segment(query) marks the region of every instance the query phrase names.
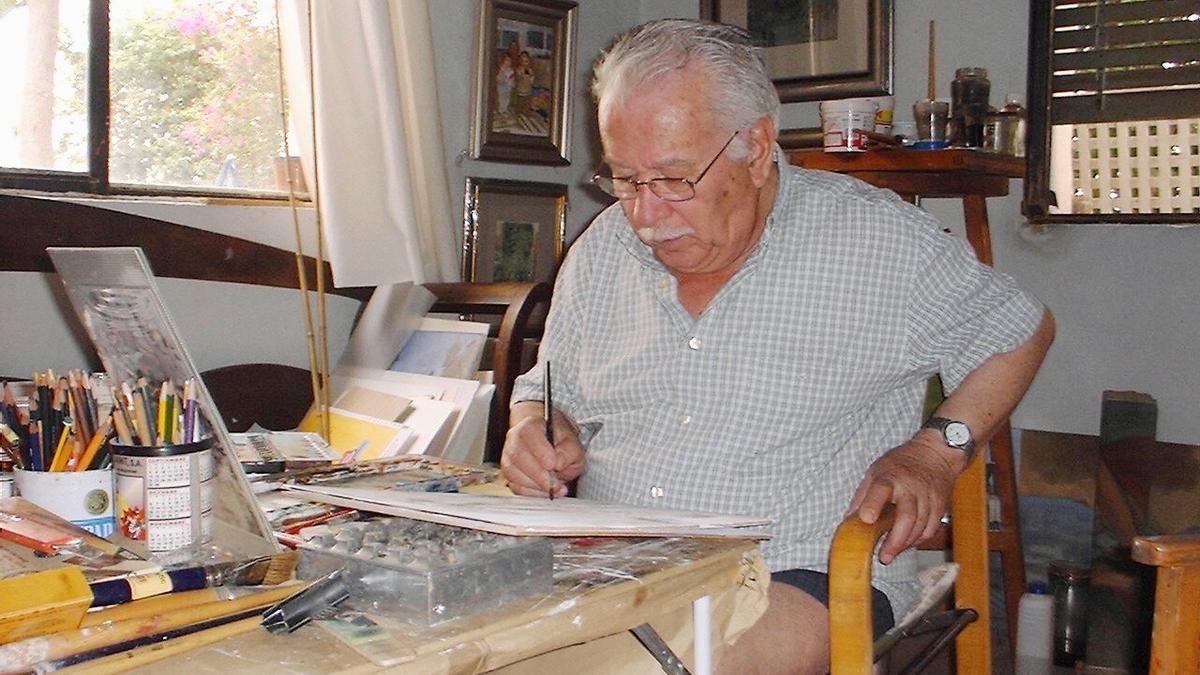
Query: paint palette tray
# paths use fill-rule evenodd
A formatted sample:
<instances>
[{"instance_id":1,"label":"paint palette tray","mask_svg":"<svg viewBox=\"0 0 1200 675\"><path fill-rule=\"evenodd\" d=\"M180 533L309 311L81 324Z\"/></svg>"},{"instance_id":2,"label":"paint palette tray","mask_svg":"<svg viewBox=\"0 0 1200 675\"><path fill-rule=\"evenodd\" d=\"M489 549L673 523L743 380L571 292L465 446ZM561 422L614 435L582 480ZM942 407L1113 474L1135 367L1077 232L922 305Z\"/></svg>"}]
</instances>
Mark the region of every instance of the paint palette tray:
<instances>
[{"instance_id":1,"label":"paint palette tray","mask_svg":"<svg viewBox=\"0 0 1200 675\"><path fill-rule=\"evenodd\" d=\"M495 608L521 598L550 593L553 583L553 548L548 538L509 536L400 518L307 527L301 534L299 577L306 580L317 578L345 566L350 589L349 607L425 627Z\"/></svg>"}]
</instances>

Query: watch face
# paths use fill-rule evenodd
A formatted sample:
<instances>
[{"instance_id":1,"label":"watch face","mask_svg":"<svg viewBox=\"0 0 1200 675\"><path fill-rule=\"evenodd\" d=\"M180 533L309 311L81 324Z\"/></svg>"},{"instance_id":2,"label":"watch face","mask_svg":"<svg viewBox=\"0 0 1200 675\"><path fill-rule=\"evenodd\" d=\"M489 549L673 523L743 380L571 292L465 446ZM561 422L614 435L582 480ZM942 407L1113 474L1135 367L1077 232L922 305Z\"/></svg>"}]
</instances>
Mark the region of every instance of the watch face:
<instances>
[{"instance_id":1,"label":"watch face","mask_svg":"<svg viewBox=\"0 0 1200 675\"><path fill-rule=\"evenodd\" d=\"M949 444L956 447L960 447L966 445L970 440L970 432L968 428L964 423L958 422L952 422L946 425L944 432L947 440Z\"/></svg>"}]
</instances>

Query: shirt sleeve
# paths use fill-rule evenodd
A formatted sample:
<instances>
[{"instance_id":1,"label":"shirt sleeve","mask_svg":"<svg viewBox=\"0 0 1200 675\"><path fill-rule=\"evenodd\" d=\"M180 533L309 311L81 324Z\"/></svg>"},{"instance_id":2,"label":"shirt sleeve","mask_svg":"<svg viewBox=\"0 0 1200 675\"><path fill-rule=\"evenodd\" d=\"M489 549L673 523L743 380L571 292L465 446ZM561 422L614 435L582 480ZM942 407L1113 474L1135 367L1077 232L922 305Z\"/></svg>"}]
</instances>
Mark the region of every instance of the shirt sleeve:
<instances>
[{"instance_id":1,"label":"shirt sleeve","mask_svg":"<svg viewBox=\"0 0 1200 675\"><path fill-rule=\"evenodd\" d=\"M940 374L947 391L952 391L974 370L993 355L1013 351L1029 339L1040 323L1045 308L1036 298L1020 289L1011 277L979 262L967 242L958 237L932 231L926 235L923 264L919 265L907 313L907 325L909 350L919 368L933 368Z\"/></svg>"},{"instance_id":2,"label":"shirt sleeve","mask_svg":"<svg viewBox=\"0 0 1200 675\"><path fill-rule=\"evenodd\" d=\"M587 283L586 264L581 249L586 248L586 242L581 240L569 250L557 276L544 332L539 346L537 362L531 369L515 380L510 404L530 400L543 401L544 363L551 362L553 406L576 421L580 402L578 395L579 356L581 341L585 328L587 294L585 290Z\"/></svg>"}]
</instances>

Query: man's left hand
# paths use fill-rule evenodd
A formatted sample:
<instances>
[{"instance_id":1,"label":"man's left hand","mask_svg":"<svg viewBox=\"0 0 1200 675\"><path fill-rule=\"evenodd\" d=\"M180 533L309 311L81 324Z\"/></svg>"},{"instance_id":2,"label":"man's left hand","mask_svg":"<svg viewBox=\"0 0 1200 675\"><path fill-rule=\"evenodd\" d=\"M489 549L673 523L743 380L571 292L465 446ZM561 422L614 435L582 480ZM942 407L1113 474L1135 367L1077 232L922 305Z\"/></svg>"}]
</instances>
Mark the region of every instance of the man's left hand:
<instances>
[{"instance_id":1,"label":"man's left hand","mask_svg":"<svg viewBox=\"0 0 1200 675\"><path fill-rule=\"evenodd\" d=\"M848 513L856 512L865 523L874 523L888 503L895 504L895 520L879 554L880 563L888 564L901 552L932 537L936 533L947 510L954 480L963 467L965 456L961 451L943 446L935 434L920 432L914 439L889 451L872 463L851 502Z\"/></svg>"}]
</instances>

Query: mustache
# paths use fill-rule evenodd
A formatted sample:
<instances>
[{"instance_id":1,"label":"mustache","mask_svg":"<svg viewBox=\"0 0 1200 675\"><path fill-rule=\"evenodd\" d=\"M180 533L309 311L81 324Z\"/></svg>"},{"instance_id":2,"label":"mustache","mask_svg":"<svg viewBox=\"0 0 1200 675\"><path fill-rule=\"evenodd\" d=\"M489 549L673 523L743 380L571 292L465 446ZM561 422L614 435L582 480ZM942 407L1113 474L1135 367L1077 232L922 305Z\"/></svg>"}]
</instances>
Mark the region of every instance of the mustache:
<instances>
[{"instance_id":1,"label":"mustache","mask_svg":"<svg viewBox=\"0 0 1200 675\"><path fill-rule=\"evenodd\" d=\"M679 225L663 225L661 226L650 226L637 229L636 234L641 241L647 245L652 245L679 238L692 232L690 227Z\"/></svg>"}]
</instances>

